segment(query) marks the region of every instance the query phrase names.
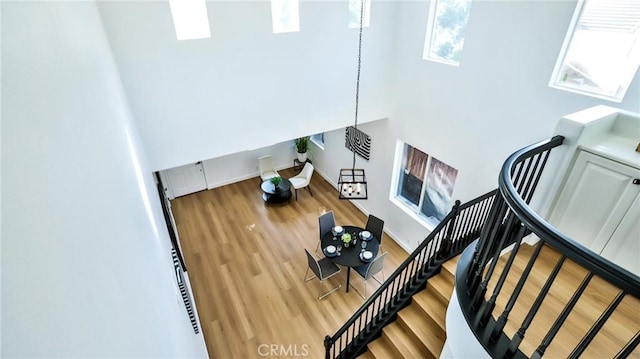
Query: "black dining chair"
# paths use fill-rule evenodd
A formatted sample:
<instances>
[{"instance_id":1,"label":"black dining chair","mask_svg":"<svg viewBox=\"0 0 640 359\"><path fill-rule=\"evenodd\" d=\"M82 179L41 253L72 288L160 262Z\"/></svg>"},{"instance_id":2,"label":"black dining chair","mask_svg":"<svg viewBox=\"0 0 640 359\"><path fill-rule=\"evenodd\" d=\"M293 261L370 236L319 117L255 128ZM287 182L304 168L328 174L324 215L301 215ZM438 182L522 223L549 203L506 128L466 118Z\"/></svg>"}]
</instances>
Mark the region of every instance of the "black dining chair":
<instances>
[{"instance_id":1,"label":"black dining chair","mask_svg":"<svg viewBox=\"0 0 640 359\"><path fill-rule=\"evenodd\" d=\"M388 252L385 252L375 258L369 263L358 267L354 267L354 270L363 278L364 282L364 294L360 294L363 299L366 299L366 295L367 281L372 278L381 285L383 283L373 276L378 273L382 273L382 279L384 282L384 275L383 270L384 264L384 260Z\"/></svg>"},{"instance_id":2,"label":"black dining chair","mask_svg":"<svg viewBox=\"0 0 640 359\"><path fill-rule=\"evenodd\" d=\"M305 283L314 278L318 278L320 282L320 286L319 295L318 299L320 300L342 287L341 284L331 289L327 292L323 294L322 291L322 282L327 279L333 276L342 270L328 258L324 257L319 260L305 248L306 256L307 254L308 266L304 279ZM310 277L306 277L310 269L314 275Z\"/></svg>"},{"instance_id":3,"label":"black dining chair","mask_svg":"<svg viewBox=\"0 0 640 359\"><path fill-rule=\"evenodd\" d=\"M376 237L379 242L380 246L380 252L382 252L382 248L381 244L383 236L384 221L370 214L368 217L365 229L370 232Z\"/></svg>"},{"instance_id":4,"label":"black dining chair","mask_svg":"<svg viewBox=\"0 0 640 359\"><path fill-rule=\"evenodd\" d=\"M320 243L324 235L332 229L335 225L335 219L333 211L328 211L320 216L319 217L319 235L318 244L316 248L316 254L320 246Z\"/></svg>"}]
</instances>

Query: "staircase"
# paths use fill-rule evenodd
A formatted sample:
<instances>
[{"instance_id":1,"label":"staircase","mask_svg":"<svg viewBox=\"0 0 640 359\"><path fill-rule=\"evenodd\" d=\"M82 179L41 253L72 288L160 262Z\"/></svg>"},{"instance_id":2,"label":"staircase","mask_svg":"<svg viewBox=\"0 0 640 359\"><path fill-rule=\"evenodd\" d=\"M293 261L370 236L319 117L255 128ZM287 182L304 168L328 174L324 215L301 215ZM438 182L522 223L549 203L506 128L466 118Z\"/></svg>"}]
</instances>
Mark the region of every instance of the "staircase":
<instances>
[{"instance_id":1,"label":"staircase","mask_svg":"<svg viewBox=\"0 0 640 359\"><path fill-rule=\"evenodd\" d=\"M383 328L381 336L367 345L367 352L360 356L361 359L414 358L422 358L435 359L439 358L446 339L445 322L446 312L453 289L454 283L454 275L458 256L442 264L441 273L429 279L427 287L413 296L412 301L408 306L398 312L397 320Z\"/></svg>"},{"instance_id":2,"label":"staircase","mask_svg":"<svg viewBox=\"0 0 640 359\"><path fill-rule=\"evenodd\" d=\"M325 337L325 358L375 358L439 358L446 338L445 323L446 309L453 290L454 268L461 276L454 279L459 303L470 330L491 357L520 359L549 357L588 358L640 358L640 278L582 247L547 223L528 207L542 174L551 150L563 144L564 138L557 136L517 151L507 159L499 176L499 188L462 205L457 201L452 210L417 248L345 324L334 335ZM529 240L536 242L535 249L526 244Z\"/></svg>"}]
</instances>

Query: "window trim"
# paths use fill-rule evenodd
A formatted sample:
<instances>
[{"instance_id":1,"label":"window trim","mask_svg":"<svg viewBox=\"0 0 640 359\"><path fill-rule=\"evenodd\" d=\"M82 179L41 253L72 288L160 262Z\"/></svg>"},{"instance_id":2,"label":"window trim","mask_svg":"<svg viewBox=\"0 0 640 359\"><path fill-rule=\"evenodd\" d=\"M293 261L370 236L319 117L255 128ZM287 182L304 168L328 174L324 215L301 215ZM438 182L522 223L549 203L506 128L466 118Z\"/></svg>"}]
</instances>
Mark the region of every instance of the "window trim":
<instances>
[{"instance_id":1,"label":"window trim","mask_svg":"<svg viewBox=\"0 0 640 359\"><path fill-rule=\"evenodd\" d=\"M432 57L430 54L433 43L433 38L435 35L436 20L437 6L441 0L431 0L430 2L428 15L427 20L427 30L425 36L425 40L423 50L422 59L425 60L448 65L456 67L460 67L461 61L448 60L436 57ZM468 2L472 2L474 0L467 0ZM467 25L469 19L467 16ZM466 39L466 33L465 36ZM464 44L464 38L463 41Z\"/></svg>"},{"instance_id":2,"label":"window trim","mask_svg":"<svg viewBox=\"0 0 640 359\"><path fill-rule=\"evenodd\" d=\"M322 150L324 150L325 149L324 142L317 141L315 137L317 135L324 134L324 132L320 132L322 133L318 133L311 136L310 137L311 142L313 142L316 146Z\"/></svg>"},{"instance_id":3,"label":"window trim","mask_svg":"<svg viewBox=\"0 0 640 359\"><path fill-rule=\"evenodd\" d=\"M425 164L425 178L423 179L419 202L416 205L398 195L398 189L400 178L399 172L402 170L402 166L404 153L404 146L405 144L420 151L417 147L415 147L397 138L396 142L396 146L393 169L391 175L389 194L389 201L395 205L407 214L413 219L428 230L431 231L441 222L439 221L435 222L429 219L422 213L421 209L426 191L426 182L431 162L434 158L434 156L426 153L429 158Z\"/></svg>"},{"instance_id":4,"label":"window trim","mask_svg":"<svg viewBox=\"0 0 640 359\"><path fill-rule=\"evenodd\" d=\"M565 62L566 56L575 34L577 26L583 12L585 5L588 0L578 0L570 23L557 59L550 78L548 86L555 89L581 95L601 99L618 103L621 103L625 96L633 80L637 74L638 70L624 83L621 82L619 85L624 87L624 91L621 92L620 95L609 95L597 92L585 90L577 87L566 85L562 85L558 80L562 68Z\"/></svg>"}]
</instances>

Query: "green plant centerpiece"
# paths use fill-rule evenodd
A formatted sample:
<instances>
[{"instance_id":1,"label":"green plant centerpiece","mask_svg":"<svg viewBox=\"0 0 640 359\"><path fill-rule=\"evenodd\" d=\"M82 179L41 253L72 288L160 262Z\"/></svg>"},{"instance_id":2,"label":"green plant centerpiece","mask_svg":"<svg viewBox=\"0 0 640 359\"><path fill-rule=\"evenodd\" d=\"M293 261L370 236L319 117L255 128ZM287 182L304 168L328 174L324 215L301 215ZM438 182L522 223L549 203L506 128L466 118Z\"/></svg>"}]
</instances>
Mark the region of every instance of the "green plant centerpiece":
<instances>
[{"instance_id":1,"label":"green plant centerpiece","mask_svg":"<svg viewBox=\"0 0 640 359\"><path fill-rule=\"evenodd\" d=\"M351 234L347 233L344 233L341 237L342 240L345 246L345 247L349 247L350 244L352 240L352 238Z\"/></svg>"},{"instance_id":2,"label":"green plant centerpiece","mask_svg":"<svg viewBox=\"0 0 640 359\"><path fill-rule=\"evenodd\" d=\"M282 182L282 178L278 176L270 178L270 182L274 185L275 188L278 188L279 184Z\"/></svg>"},{"instance_id":3,"label":"green plant centerpiece","mask_svg":"<svg viewBox=\"0 0 640 359\"><path fill-rule=\"evenodd\" d=\"M295 138L294 143L296 148L298 159L301 162L306 162L307 158L307 153L309 149L310 143L310 136L303 136L305 137Z\"/></svg>"}]
</instances>

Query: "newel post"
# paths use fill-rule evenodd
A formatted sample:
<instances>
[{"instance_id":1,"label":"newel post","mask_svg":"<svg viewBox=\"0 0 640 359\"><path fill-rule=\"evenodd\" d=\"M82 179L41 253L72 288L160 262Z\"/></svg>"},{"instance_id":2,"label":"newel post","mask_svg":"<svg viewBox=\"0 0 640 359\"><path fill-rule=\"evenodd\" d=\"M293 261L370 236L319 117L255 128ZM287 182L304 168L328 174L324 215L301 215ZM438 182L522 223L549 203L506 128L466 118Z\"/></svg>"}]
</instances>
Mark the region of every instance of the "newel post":
<instances>
[{"instance_id":1,"label":"newel post","mask_svg":"<svg viewBox=\"0 0 640 359\"><path fill-rule=\"evenodd\" d=\"M458 200L456 200L452 208L451 212L453 215L449 220L448 225L447 223L446 233L441 245L440 252L439 250L438 257L441 258L447 258L450 254L452 250L453 246L453 241L452 237L456 222L459 213L459 209L461 202Z\"/></svg>"},{"instance_id":2,"label":"newel post","mask_svg":"<svg viewBox=\"0 0 640 359\"><path fill-rule=\"evenodd\" d=\"M324 340L325 354L325 359L330 359L330 350L333 344L332 342L332 338L328 335L326 335Z\"/></svg>"}]
</instances>

